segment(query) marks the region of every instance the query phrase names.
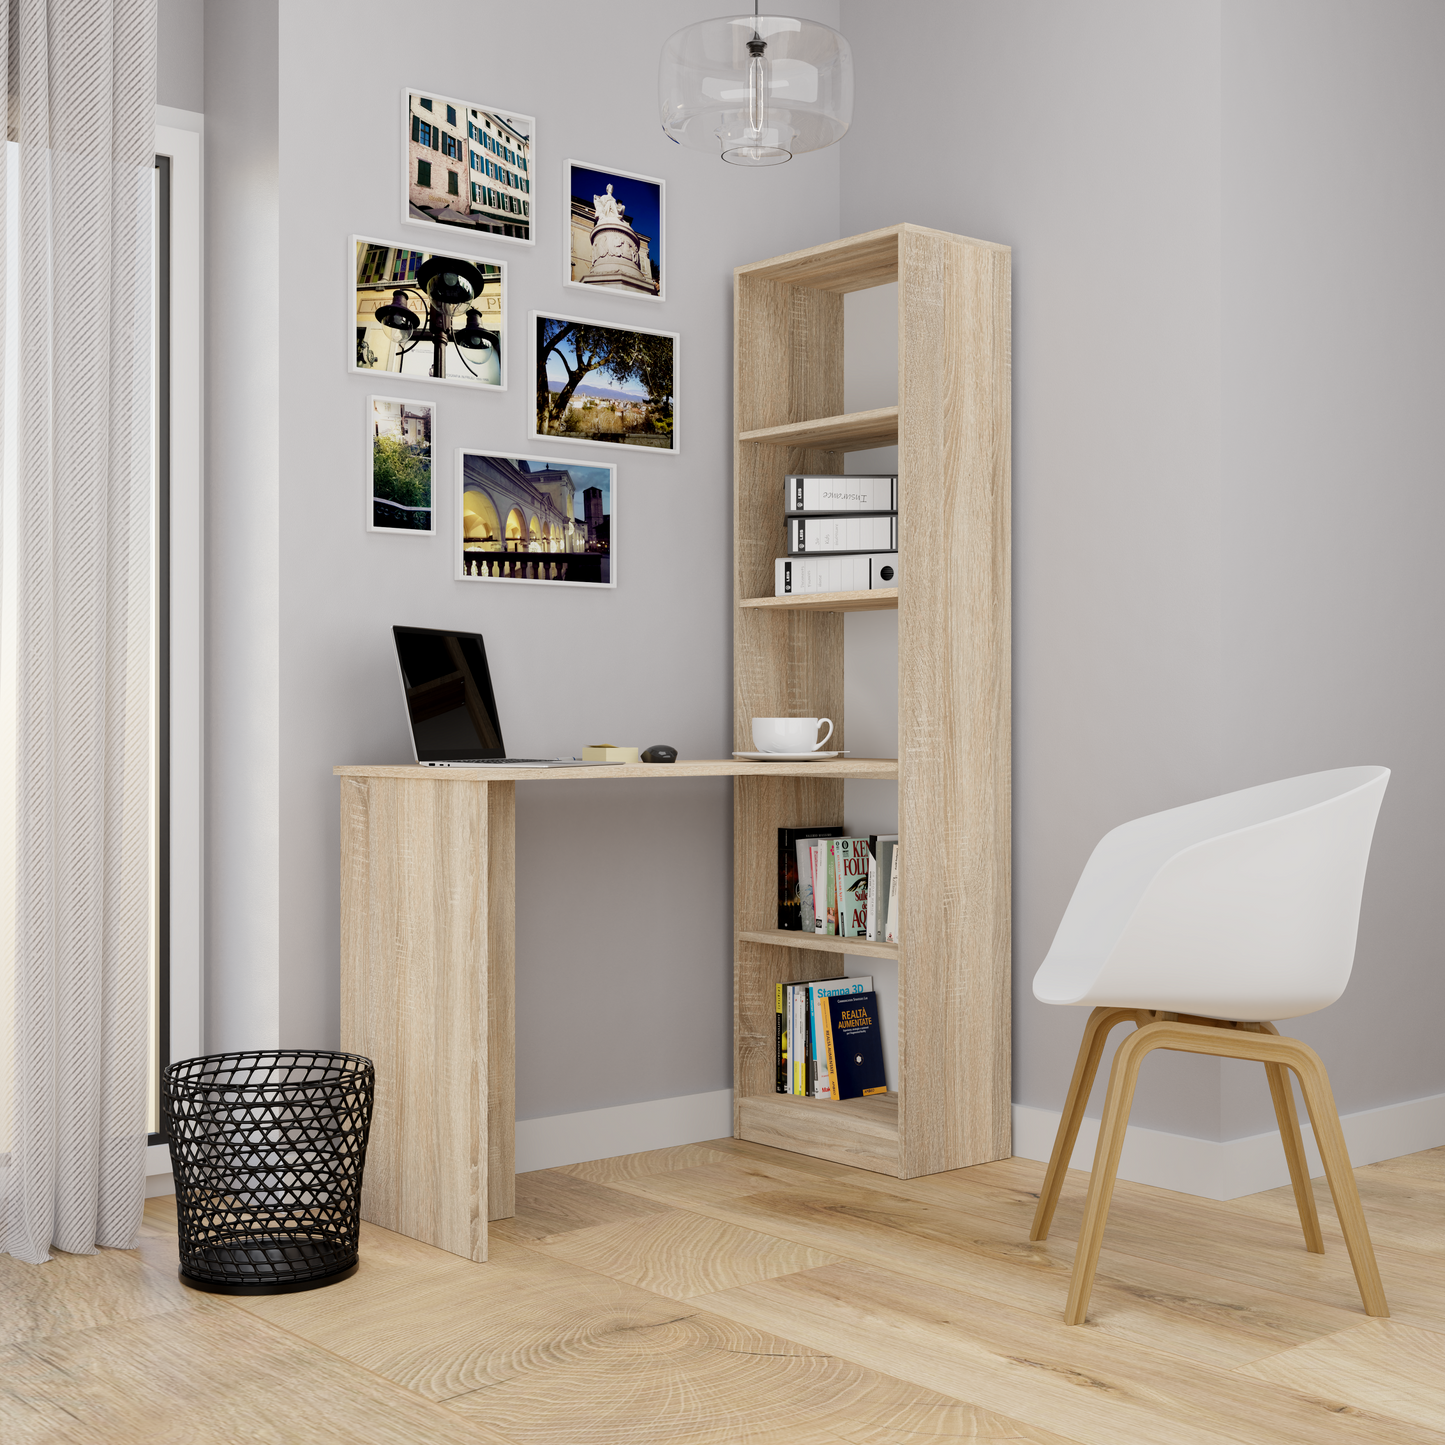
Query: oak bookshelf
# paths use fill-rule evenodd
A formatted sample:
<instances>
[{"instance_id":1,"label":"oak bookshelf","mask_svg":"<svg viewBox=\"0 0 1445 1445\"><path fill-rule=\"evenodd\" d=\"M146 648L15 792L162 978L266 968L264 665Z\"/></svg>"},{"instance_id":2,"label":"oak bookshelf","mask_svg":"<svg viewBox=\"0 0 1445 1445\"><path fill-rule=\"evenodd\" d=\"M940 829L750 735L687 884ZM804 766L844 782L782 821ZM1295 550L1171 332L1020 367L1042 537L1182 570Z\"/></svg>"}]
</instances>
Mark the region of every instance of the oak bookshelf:
<instances>
[{"instance_id":1,"label":"oak bookshelf","mask_svg":"<svg viewBox=\"0 0 1445 1445\"><path fill-rule=\"evenodd\" d=\"M1010 1154L1010 251L1004 246L909 225L900 225L738 268L735 273L734 747L749 749L752 716L813 715L834 719L833 747L844 748L843 631L846 612L891 609L899 612L899 722L900 942L891 946L776 930L776 828L843 822L845 774L745 774L735 779L735 1136L904 1178L990 1161ZM897 1093L840 1103L775 1093L775 984L831 976L842 953L899 961L899 1075ZM900 589L774 598L774 564L783 543L783 476L796 471L841 472L846 452L898 444ZM843 414L843 295L898 281L899 405Z\"/></svg>"}]
</instances>

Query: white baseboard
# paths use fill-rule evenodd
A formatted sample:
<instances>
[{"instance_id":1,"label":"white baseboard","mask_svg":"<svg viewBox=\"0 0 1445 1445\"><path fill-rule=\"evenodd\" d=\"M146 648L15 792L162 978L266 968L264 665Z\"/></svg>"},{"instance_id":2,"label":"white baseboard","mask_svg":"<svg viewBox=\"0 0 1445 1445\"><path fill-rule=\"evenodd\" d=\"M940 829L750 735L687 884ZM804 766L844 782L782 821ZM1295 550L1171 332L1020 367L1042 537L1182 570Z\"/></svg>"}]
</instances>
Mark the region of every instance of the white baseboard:
<instances>
[{"instance_id":1,"label":"white baseboard","mask_svg":"<svg viewBox=\"0 0 1445 1445\"><path fill-rule=\"evenodd\" d=\"M732 1090L724 1090L521 1121L516 1125L516 1170L521 1173L596 1159L732 1136ZM174 1192L167 1145L148 1145L146 1198Z\"/></svg>"},{"instance_id":2,"label":"white baseboard","mask_svg":"<svg viewBox=\"0 0 1445 1445\"><path fill-rule=\"evenodd\" d=\"M521 1121L516 1124L516 1171L522 1173L591 1160L732 1136L732 1090L724 1090Z\"/></svg>"},{"instance_id":3,"label":"white baseboard","mask_svg":"<svg viewBox=\"0 0 1445 1445\"><path fill-rule=\"evenodd\" d=\"M1219 1143L1130 1125L1127 1131L1118 1177L1216 1200L1227 1200L1288 1184L1289 1178L1278 1130ZM1341 1122L1352 1164L1364 1165L1445 1144L1445 1093L1342 1116ZM1059 1112L1015 1103L1012 1107L1014 1156L1043 1161L1050 1156L1060 1117ZM1070 1167L1091 1170L1100 1121L1087 1117L1081 1127ZM1302 1119L1302 1130L1312 1177L1322 1177L1323 1170L1309 1122Z\"/></svg>"},{"instance_id":4,"label":"white baseboard","mask_svg":"<svg viewBox=\"0 0 1445 1445\"><path fill-rule=\"evenodd\" d=\"M723 1090L521 1121L516 1125L516 1168L519 1173L730 1136L732 1132L732 1090ZM1195 1138L1131 1125L1128 1129L1118 1177L1216 1200L1227 1200L1289 1183L1278 1131L1222 1142ZM1445 1093L1342 1116L1342 1126L1353 1164L1362 1165L1445 1144ZM1043 1161L1049 1157L1060 1117L1059 1112L1016 1103L1012 1107L1014 1156ZM166 1145L148 1147L147 1198L173 1192ZM1084 1119L1070 1166L1087 1171L1092 1167L1099 1126L1097 1118ZM1301 1123L1313 1178L1324 1173L1308 1121Z\"/></svg>"}]
</instances>

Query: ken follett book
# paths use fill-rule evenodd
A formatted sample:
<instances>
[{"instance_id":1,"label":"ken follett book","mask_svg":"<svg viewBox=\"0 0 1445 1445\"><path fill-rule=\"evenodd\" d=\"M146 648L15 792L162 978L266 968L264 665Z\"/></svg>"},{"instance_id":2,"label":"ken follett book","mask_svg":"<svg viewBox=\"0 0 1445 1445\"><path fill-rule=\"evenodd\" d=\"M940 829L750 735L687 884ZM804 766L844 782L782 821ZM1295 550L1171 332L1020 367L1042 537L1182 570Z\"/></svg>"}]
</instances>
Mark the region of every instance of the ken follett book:
<instances>
[{"instance_id":1,"label":"ken follett book","mask_svg":"<svg viewBox=\"0 0 1445 1445\"><path fill-rule=\"evenodd\" d=\"M834 1099L842 1100L886 1093L886 1086L876 992L833 996L825 1000L828 1011L827 1057Z\"/></svg>"}]
</instances>

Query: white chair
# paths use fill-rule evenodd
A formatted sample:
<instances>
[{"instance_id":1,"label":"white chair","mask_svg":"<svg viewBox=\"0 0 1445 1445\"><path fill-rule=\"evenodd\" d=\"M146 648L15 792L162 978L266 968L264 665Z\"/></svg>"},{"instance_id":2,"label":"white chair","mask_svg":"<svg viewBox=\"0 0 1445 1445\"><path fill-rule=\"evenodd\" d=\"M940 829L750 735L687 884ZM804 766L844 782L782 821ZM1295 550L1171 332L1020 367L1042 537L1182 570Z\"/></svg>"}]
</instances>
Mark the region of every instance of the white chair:
<instances>
[{"instance_id":1,"label":"white chair","mask_svg":"<svg viewBox=\"0 0 1445 1445\"><path fill-rule=\"evenodd\" d=\"M1287 1068L1298 1076L1366 1313L1383 1318L1388 1310L1327 1074L1316 1052L1297 1040L1280 1037L1270 1020L1299 1016L1326 1007L1341 995L1352 971L1363 883L1376 819L1389 776L1385 767L1365 766L1326 771L1255 787L1140 818L1108 832L1090 856L1032 988L1037 999L1052 1004L1092 1005L1035 1216L1031 1240L1046 1238L1107 1037L1116 1024L1132 1020L1138 1026L1115 1053L1065 1314L1068 1325L1084 1322L1139 1068L1146 1053L1159 1048L1262 1061L1266 1069L1308 1251L1324 1252Z\"/></svg>"}]
</instances>

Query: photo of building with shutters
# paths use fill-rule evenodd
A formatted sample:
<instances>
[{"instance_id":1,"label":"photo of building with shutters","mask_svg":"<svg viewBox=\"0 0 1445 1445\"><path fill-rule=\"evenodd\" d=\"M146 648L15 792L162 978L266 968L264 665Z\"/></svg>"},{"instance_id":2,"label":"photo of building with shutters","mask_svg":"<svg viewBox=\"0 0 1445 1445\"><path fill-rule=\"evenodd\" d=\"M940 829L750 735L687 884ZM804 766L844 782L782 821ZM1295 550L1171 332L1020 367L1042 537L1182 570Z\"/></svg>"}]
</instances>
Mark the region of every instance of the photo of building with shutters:
<instances>
[{"instance_id":1,"label":"photo of building with shutters","mask_svg":"<svg viewBox=\"0 0 1445 1445\"><path fill-rule=\"evenodd\" d=\"M535 120L531 117L493 110L479 104L408 90L405 111L407 165L405 218L409 221L483 233L532 244L534 239L531 216Z\"/></svg>"}]
</instances>

